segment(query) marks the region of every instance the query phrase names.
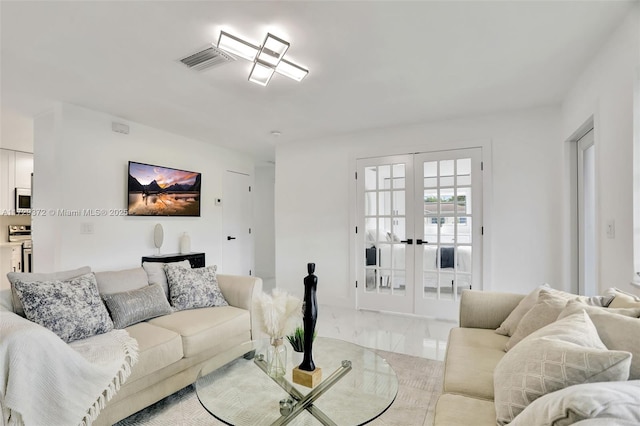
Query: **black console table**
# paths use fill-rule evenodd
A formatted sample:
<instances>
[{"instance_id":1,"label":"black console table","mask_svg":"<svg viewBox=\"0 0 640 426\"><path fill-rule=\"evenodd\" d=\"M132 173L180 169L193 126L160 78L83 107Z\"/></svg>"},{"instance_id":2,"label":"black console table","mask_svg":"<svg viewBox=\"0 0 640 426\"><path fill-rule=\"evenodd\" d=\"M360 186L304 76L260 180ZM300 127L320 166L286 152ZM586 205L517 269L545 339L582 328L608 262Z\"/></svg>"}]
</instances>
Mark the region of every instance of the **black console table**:
<instances>
[{"instance_id":1,"label":"black console table","mask_svg":"<svg viewBox=\"0 0 640 426\"><path fill-rule=\"evenodd\" d=\"M190 262L192 268L199 268L205 266L205 253L192 252L194 253L182 254L177 253L173 254L164 254L160 255L146 256L142 257L142 262L161 262L166 263L177 262L187 260Z\"/></svg>"}]
</instances>

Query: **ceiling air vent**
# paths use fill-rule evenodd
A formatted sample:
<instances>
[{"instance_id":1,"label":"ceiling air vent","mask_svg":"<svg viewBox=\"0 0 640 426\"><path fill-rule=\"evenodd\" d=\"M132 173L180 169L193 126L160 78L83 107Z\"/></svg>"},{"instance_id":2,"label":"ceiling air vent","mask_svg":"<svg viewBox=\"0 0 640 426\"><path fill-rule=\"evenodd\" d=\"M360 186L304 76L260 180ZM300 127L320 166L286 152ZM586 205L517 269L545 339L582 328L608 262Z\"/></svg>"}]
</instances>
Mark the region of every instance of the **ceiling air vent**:
<instances>
[{"instance_id":1,"label":"ceiling air vent","mask_svg":"<svg viewBox=\"0 0 640 426\"><path fill-rule=\"evenodd\" d=\"M213 46L210 46L184 58L180 59L180 61L189 68L198 71L202 71L236 60L236 58L229 54Z\"/></svg>"}]
</instances>

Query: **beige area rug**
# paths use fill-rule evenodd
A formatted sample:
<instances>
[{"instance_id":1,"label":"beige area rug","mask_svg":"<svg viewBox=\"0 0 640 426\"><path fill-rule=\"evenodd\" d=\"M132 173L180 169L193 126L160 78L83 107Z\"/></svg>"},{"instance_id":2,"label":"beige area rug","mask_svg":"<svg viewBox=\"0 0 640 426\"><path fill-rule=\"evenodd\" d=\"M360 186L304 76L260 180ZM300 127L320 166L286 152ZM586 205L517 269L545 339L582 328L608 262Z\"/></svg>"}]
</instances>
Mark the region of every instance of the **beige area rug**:
<instances>
[{"instance_id":1,"label":"beige area rug","mask_svg":"<svg viewBox=\"0 0 640 426\"><path fill-rule=\"evenodd\" d=\"M378 350L374 351L387 360L397 374L399 385L398 394L395 401L387 411L369 424L379 426L432 426L436 401L442 390L442 381L444 365L443 361L437 361ZM170 425L183 426L193 426L225 425L208 413L200 404L195 393L195 387L191 385L147 408L117 423L116 426L166 426Z\"/></svg>"}]
</instances>

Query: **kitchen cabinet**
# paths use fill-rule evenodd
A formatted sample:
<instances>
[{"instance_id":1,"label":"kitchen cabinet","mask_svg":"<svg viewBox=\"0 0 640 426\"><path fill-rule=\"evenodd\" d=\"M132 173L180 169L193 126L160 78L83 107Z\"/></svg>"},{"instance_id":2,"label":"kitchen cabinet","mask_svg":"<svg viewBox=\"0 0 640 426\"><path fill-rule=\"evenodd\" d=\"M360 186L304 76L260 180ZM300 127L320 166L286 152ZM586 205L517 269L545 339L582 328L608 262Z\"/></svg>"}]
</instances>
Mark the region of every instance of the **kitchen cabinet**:
<instances>
[{"instance_id":1,"label":"kitchen cabinet","mask_svg":"<svg viewBox=\"0 0 640 426\"><path fill-rule=\"evenodd\" d=\"M29 153L4 149L0 149L0 214L13 211L15 208L15 187L31 189L31 175L33 171L33 154Z\"/></svg>"}]
</instances>

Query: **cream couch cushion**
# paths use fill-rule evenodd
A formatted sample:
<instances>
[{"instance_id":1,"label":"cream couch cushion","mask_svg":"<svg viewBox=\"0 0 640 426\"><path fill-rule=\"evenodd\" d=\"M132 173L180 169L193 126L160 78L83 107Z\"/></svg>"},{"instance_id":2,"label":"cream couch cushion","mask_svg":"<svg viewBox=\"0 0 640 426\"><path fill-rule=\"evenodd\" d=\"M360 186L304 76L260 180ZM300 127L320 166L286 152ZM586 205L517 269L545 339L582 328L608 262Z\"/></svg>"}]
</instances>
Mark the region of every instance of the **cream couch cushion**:
<instances>
[{"instance_id":1,"label":"cream couch cushion","mask_svg":"<svg viewBox=\"0 0 640 426\"><path fill-rule=\"evenodd\" d=\"M453 426L490 425L495 425L496 414L493 401L478 399L466 396L451 394L444 394L439 397L435 410L434 424L440 425Z\"/></svg>"},{"instance_id":2,"label":"cream couch cushion","mask_svg":"<svg viewBox=\"0 0 640 426\"><path fill-rule=\"evenodd\" d=\"M181 336L176 332L152 325L147 322L142 322L126 328L129 335L138 341L139 357L138 363L134 367L132 373L128 381L132 382L140 378L148 375L182 359L183 355L183 350Z\"/></svg>"},{"instance_id":3,"label":"cream couch cushion","mask_svg":"<svg viewBox=\"0 0 640 426\"><path fill-rule=\"evenodd\" d=\"M180 311L161 317L149 320L151 324L171 330L177 333L182 337L184 356L188 358L212 347L213 342L222 341L231 337L245 335L247 340L251 340L250 327L251 322L249 311L230 306L213 307Z\"/></svg>"},{"instance_id":4,"label":"cream couch cushion","mask_svg":"<svg viewBox=\"0 0 640 426\"><path fill-rule=\"evenodd\" d=\"M147 275L145 270L141 267L124 270L97 272L95 274L100 294L104 294L119 293L138 289L149 284Z\"/></svg>"},{"instance_id":5,"label":"cream couch cushion","mask_svg":"<svg viewBox=\"0 0 640 426\"><path fill-rule=\"evenodd\" d=\"M492 400L494 395L493 378L494 368L505 355L504 347L509 337L496 334L493 329L455 328L450 332L445 363L444 383L443 384L444 392L465 395L483 399Z\"/></svg>"}]
</instances>

